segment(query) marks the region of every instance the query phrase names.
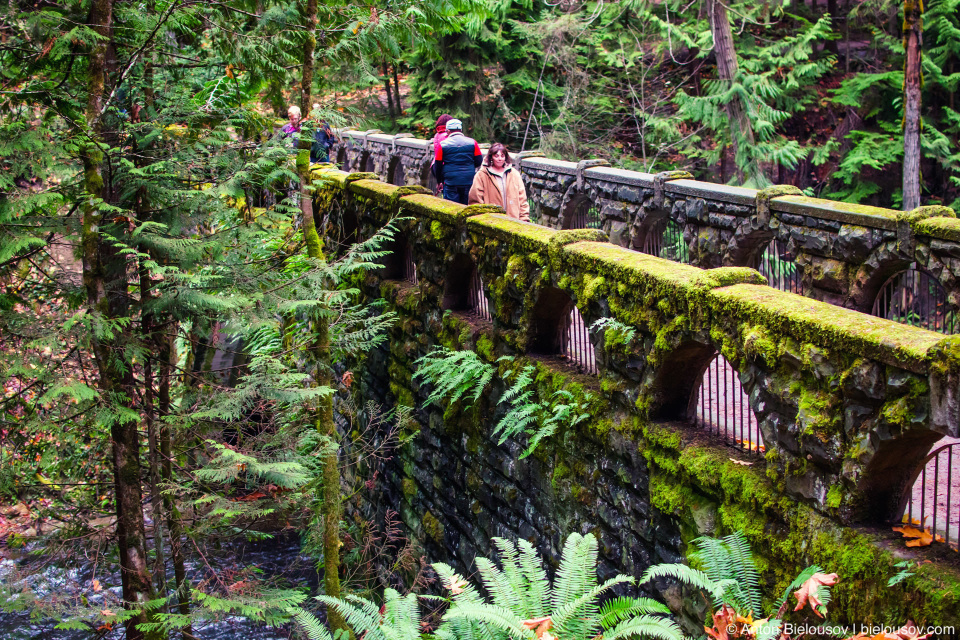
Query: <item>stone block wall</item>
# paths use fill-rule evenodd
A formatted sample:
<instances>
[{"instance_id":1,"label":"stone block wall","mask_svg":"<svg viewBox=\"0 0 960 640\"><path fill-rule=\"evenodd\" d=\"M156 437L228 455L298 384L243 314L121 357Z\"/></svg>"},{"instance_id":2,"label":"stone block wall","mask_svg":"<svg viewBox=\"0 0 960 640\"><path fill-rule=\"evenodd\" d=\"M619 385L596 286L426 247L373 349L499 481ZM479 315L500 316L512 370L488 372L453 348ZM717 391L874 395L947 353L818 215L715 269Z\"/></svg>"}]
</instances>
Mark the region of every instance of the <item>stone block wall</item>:
<instances>
[{"instance_id":1,"label":"stone block wall","mask_svg":"<svg viewBox=\"0 0 960 640\"><path fill-rule=\"evenodd\" d=\"M960 623L960 574L948 555L932 555L907 585L885 589L899 556L886 523L897 514L912 476L930 444L943 435L958 436L960 340L772 289L753 269L725 266L706 270L657 258L608 242L603 230L561 230L510 220L489 206L466 207L341 171L319 169L322 232L334 247L340 229L356 227L365 238L398 214L409 218L397 246L408 247L416 267L416 284L371 274L362 285L367 299L381 299L400 316L387 345L351 365L363 373L353 388L359 399L412 407L417 435L377 468L379 484L366 498L369 509L400 505L401 518L432 560L450 561L465 571L476 554L491 554L491 536L525 537L556 560L563 538L572 531L596 533L601 541L602 572L638 574L651 563L676 560L694 536L743 530L761 558L761 572L772 593L779 593L804 566L815 563L846 578L835 593L834 612L845 622ZM591 417L544 440L531 457L519 459L526 442L508 440L500 445L491 433L505 409L498 402L509 382L503 378L515 364L535 366L537 398L546 399L563 388ZM766 455L737 453L690 424L703 369L720 352L737 370L766 442ZM499 370L492 385L474 405L423 406L430 390L414 380L415 361L436 346L473 350ZM614 318L631 332L598 331L591 334L600 374L585 376L551 350L549 338L573 304L589 326L600 318ZM641 209L648 198L667 201L666 184L686 190L684 204L698 185L656 180L649 186L620 184ZM461 306L474 269L480 275L493 319L484 321ZM697 219L730 225L740 210L705 208ZM572 176L572 186L611 169L591 168ZM941 223L940 218L916 222L918 228Z\"/></svg>"}]
</instances>

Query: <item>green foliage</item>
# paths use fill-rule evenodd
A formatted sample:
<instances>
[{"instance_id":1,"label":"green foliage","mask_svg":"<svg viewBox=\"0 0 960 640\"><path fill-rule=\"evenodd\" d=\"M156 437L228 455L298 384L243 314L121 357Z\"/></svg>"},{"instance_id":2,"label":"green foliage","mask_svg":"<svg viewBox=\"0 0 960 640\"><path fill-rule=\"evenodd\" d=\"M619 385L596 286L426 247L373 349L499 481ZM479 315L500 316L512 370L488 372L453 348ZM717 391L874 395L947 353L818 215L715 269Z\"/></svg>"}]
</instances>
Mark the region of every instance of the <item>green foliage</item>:
<instances>
[{"instance_id":1,"label":"green foliage","mask_svg":"<svg viewBox=\"0 0 960 640\"><path fill-rule=\"evenodd\" d=\"M382 607L368 600L355 596L348 596L346 600L319 595L316 600L341 611L357 637L364 637L373 640L410 640L421 636L420 614L416 595L411 593L403 596L393 589L388 588L384 592L384 601ZM301 609L296 611L295 618L311 640L333 640L333 635L310 613Z\"/></svg>"},{"instance_id":2,"label":"green foliage","mask_svg":"<svg viewBox=\"0 0 960 640\"><path fill-rule=\"evenodd\" d=\"M424 406L436 405L444 398L453 403L466 399L465 409L479 398L491 380L495 371L493 366L482 361L476 352L470 350L454 351L444 347L439 347L415 361L416 370L413 377L430 383L433 389L425 401Z\"/></svg>"},{"instance_id":3,"label":"green foliage","mask_svg":"<svg viewBox=\"0 0 960 640\"><path fill-rule=\"evenodd\" d=\"M763 594L751 550L742 532L738 531L721 539L704 536L692 541L698 550L690 556L691 564L701 566L702 570L683 564L662 564L651 567L644 572L639 584L645 584L655 579L670 578L707 593L716 610L729 606L739 615L756 619L768 618L767 628L771 630L771 637L778 637L787 603L791 593L823 569L814 565L803 570L788 586L774 605L769 615L763 616L761 606ZM823 605L817 609L824 616L830 599L829 586L819 584L817 594Z\"/></svg>"},{"instance_id":4,"label":"green foliage","mask_svg":"<svg viewBox=\"0 0 960 640\"><path fill-rule=\"evenodd\" d=\"M590 417L587 411L589 396L580 403L572 393L564 389L555 390L547 400L537 400L537 390L535 384L535 365L528 365L508 373L505 379L513 378L512 383L500 398L500 404L507 405L508 411L498 422L492 435L499 436L501 444L509 438L524 434L530 438L526 449L520 458L528 457L543 439L551 436L560 428L571 429Z\"/></svg>"},{"instance_id":5,"label":"green foliage","mask_svg":"<svg viewBox=\"0 0 960 640\"><path fill-rule=\"evenodd\" d=\"M477 567L489 597L484 599L447 565L435 564L436 570L453 594L453 604L445 615L437 636L443 638L534 638L533 628L522 623L549 617L551 633L556 637L587 640L601 634L605 638L628 638L645 637L666 640L680 640L682 635L678 626L665 616L670 611L662 604L650 599L623 596L609 600L601 607L600 600L614 587L633 584L634 580L621 574L601 583L597 582L597 539L591 535L571 534L565 542L555 580L550 582L532 545L524 539L514 543L498 538L493 540L500 554L501 567L484 558L476 558Z\"/></svg>"},{"instance_id":6,"label":"green foliage","mask_svg":"<svg viewBox=\"0 0 960 640\"><path fill-rule=\"evenodd\" d=\"M907 560L897 563L895 566L899 571L887 581L887 587L894 587L915 574L911 570L914 566L914 562Z\"/></svg>"},{"instance_id":7,"label":"green foliage","mask_svg":"<svg viewBox=\"0 0 960 640\"><path fill-rule=\"evenodd\" d=\"M626 345L630 344L636 339L637 335L635 328L610 317L604 317L593 323L589 328L591 334L603 331L605 345L607 345Z\"/></svg>"}]
</instances>

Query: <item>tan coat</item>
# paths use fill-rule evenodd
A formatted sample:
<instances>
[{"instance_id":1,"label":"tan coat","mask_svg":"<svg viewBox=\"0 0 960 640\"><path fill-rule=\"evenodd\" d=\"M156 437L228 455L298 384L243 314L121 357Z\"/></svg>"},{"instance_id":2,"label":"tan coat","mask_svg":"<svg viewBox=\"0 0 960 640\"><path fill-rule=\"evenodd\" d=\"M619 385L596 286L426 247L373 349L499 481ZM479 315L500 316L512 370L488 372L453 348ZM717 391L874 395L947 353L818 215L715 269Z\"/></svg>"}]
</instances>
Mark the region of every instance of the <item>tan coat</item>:
<instances>
[{"instance_id":1,"label":"tan coat","mask_svg":"<svg viewBox=\"0 0 960 640\"><path fill-rule=\"evenodd\" d=\"M529 222L529 204L521 176L519 170L508 165L501 176L489 166L483 165L476 174L469 195L468 204L491 204L503 207L509 217ZM506 199L504 195L502 185L505 185Z\"/></svg>"}]
</instances>

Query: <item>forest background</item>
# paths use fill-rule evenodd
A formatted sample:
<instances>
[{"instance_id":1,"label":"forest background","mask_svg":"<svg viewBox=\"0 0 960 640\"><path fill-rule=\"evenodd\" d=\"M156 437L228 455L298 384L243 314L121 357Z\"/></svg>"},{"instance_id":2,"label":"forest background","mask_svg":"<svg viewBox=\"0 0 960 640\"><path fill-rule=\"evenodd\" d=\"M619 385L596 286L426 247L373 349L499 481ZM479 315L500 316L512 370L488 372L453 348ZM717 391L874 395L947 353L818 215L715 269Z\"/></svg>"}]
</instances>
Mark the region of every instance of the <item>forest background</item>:
<instances>
[{"instance_id":1,"label":"forest background","mask_svg":"<svg viewBox=\"0 0 960 640\"><path fill-rule=\"evenodd\" d=\"M346 523L341 504L377 479L365 476L366 462L411 438L403 413L350 402L353 372L393 318L358 302L357 283L381 258L392 229L350 252L322 246L316 232L306 158L274 134L290 103L309 113L304 139L315 124L416 131L428 136L441 112L459 116L476 138L567 159L601 157L620 167L650 171L686 168L700 179L738 184L792 183L812 195L899 208L938 203L960 209L960 118L954 100L960 76L960 0L812 2L448 0L335 1L208 0L9 0L0 7L0 369L0 488L5 559L0 600L8 611L30 612L40 624L104 636L123 628L128 638L184 636L232 615L281 625L315 588L298 575L268 576L237 560L235 544L287 526L299 535L309 575L322 577L324 593L338 595L342 577L352 593L421 583L424 564L392 524ZM204 373L204 361L242 346L242 363L220 378Z\"/></svg>"}]
</instances>

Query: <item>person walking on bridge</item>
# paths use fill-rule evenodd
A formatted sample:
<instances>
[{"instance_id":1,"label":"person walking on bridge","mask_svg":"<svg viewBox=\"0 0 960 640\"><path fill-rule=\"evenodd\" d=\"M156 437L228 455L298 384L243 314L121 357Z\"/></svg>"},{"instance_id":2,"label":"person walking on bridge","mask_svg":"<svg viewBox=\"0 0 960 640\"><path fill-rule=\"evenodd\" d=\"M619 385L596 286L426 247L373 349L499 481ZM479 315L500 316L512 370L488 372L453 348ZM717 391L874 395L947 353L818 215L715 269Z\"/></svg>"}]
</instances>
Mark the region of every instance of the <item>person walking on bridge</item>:
<instances>
[{"instance_id":1,"label":"person walking on bridge","mask_svg":"<svg viewBox=\"0 0 960 640\"><path fill-rule=\"evenodd\" d=\"M446 123L447 138L442 141L435 155L434 172L437 182L444 184L443 195L445 199L467 205L469 191L473 183L474 176L482 161L482 154L476 141L462 134L462 121L454 118Z\"/></svg>"},{"instance_id":2,"label":"person walking on bridge","mask_svg":"<svg viewBox=\"0 0 960 640\"><path fill-rule=\"evenodd\" d=\"M453 118L448 114L443 114L437 118L435 125L435 135L432 139L433 149L433 155L431 161L431 173L436 173L433 171L436 155L442 142L448 137L446 130L446 123ZM438 182L433 195L442 196L443 184Z\"/></svg>"},{"instance_id":3,"label":"person walking on bridge","mask_svg":"<svg viewBox=\"0 0 960 640\"><path fill-rule=\"evenodd\" d=\"M476 175L469 193L468 204L489 204L501 206L509 217L529 222L529 204L520 172L512 166L509 152L502 143L494 143L488 151L485 162Z\"/></svg>"}]
</instances>

